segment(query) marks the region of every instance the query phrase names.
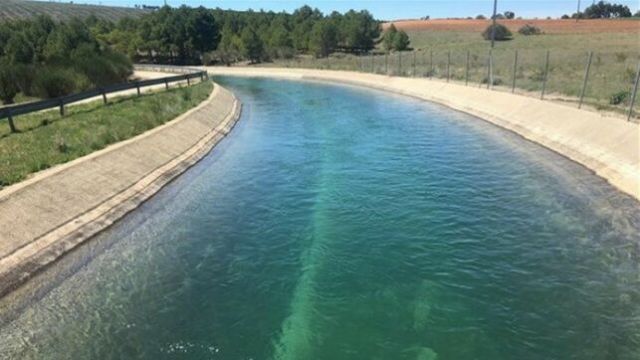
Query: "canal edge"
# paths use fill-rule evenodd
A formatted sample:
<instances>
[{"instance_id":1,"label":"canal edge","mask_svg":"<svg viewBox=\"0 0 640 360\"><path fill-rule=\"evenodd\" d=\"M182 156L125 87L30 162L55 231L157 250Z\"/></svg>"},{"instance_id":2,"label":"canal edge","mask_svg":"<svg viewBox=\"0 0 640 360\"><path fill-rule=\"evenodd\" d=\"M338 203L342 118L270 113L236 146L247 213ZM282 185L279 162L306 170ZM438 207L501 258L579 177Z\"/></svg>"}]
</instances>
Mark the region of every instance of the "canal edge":
<instances>
[{"instance_id":1,"label":"canal edge","mask_svg":"<svg viewBox=\"0 0 640 360\"><path fill-rule=\"evenodd\" d=\"M102 203L79 214L63 224L57 224L48 232L28 243L0 260L0 300L19 288L32 278L81 245L108 228L129 213L137 208L171 182L202 159L224 138L229 134L239 120L242 109L242 104L233 93L215 83L213 91L207 99L197 106L163 125L132 138L53 169L8 189L5 195L9 195L29 186L37 186L38 181L42 180L72 166L80 166L96 157L116 150L126 145L143 139L154 133L168 129L170 125L186 119L193 114L211 104L216 97L225 93L231 95L232 103L230 109L222 121L201 137L195 144L165 164L153 170L120 192L115 193ZM8 309L0 309L4 312Z\"/></svg>"}]
</instances>

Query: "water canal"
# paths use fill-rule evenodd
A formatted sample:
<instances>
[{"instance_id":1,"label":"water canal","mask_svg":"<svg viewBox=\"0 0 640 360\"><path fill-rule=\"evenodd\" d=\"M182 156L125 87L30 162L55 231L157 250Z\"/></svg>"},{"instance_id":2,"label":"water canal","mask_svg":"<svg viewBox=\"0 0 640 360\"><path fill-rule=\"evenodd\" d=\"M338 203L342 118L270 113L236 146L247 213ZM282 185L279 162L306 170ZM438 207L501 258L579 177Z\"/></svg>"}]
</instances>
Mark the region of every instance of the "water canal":
<instances>
[{"instance_id":1,"label":"water canal","mask_svg":"<svg viewBox=\"0 0 640 360\"><path fill-rule=\"evenodd\" d=\"M59 264L61 276L52 276L49 291L30 303L0 328L0 358L43 359L311 359L328 360L351 359L637 359L640 355L640 216L637 202L616 190L584 168L552 152L484 122L440 106L376 91L315 83L225 77L218 79L244 102L243 117L233 132L207 157L138 210Z\"/></svg>"}]
</instances>

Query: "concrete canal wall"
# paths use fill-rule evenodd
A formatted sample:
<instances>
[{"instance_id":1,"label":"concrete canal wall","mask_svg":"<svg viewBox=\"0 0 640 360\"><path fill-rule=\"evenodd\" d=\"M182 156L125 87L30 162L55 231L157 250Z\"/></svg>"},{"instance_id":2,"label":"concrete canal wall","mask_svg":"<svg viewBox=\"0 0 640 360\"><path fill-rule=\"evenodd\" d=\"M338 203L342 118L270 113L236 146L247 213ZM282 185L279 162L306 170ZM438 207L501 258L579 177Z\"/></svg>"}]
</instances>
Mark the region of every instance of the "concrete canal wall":
<instances>
[{"instance_id":1,"label":"concrete canal wall","mask_svg":"<svg viewBox=\"0 0 640 360\"><path fill-rule=\"evenodd\" d=\"M29 179L0 191L0 297L6 295L47 266L83 242L109 226L142 203L204 156L232 129L239 117L241 105L233 94L216 84L209 98L199 105L173 120L138 136L118 143L79 159L38 173Z\"/></svg>"}]
</instances>

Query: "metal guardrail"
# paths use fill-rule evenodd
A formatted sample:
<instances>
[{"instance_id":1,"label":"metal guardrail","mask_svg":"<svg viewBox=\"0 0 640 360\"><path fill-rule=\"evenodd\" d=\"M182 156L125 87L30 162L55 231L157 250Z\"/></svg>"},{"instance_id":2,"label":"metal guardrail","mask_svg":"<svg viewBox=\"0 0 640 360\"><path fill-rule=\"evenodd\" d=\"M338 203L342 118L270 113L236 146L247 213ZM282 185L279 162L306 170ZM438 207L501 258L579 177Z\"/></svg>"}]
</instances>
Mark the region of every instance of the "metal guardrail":
<instances>
[{"instance_id":1,"label":"metal guardrail","mask_svg":"<svg viewBox=\"0 0 640 360\"><path fill-rule=\"evenodd\" d=\"M164 84L167 90L170 83L185 81L190 85L190 79L200 78L200 80L208 79L208 72L197 69L168 66L136 66L136 69L142 70L178 72L182 74L154 79L115 84L61 97L15 105L0 108L0 120L7 119L12 132L18 132L13 117L20 115L58 107L60 110L60 115L64 117L65 109L65 105L70 104L101 95L105 104L107 103L107 95L111 93L119 92L124 90L137 89L137 94L140 95L140 89L145 87Z\"/></svg>"}]
</instances>

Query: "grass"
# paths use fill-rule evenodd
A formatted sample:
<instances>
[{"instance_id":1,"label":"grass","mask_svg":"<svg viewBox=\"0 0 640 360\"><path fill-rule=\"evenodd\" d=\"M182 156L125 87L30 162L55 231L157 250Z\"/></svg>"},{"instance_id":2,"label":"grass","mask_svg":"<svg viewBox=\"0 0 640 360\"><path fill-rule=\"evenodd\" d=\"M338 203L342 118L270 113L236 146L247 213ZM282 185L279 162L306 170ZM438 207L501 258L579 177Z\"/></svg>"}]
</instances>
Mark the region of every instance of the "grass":
<instances>
[{"instance_id":1,"label":"grass","mask_svg":"<svg viewBox=\"0 0 640 360\"><path fill-rule=\"evenodd\" d=\"M546 51L551 51L546 93L548 97L576 103L582 87L588 51L595 51L584 102L600 109L623 111L628 107L628 100L618 105L609 104L613 95L622 91L630 91L640 58L639 32L621 32L619 33L547 34L526 36L515 33L513 40L497 42L493 51L495 80L503 85L497 87L509 92L513 77L514 52L518 49L518 65L516 73L516 92L540 97ZM451 52L450 74L452 81L465 81L466 53L470 51L469 84L475 86L486 85L489 42L482 39L480 34L475 32L447 30L433 31L420 30L408 32L415 53L416 65L414 73L412 52L402 52L400 62L396 52L388 57L388 73L395 75L446 78L447 72L447 53ZM384 54L365 58L342 54L336 54L326 59L315 59L308 57L277 61L275 65L281 66L363 71L385 73ZM636 99L636 106L640 105L640 99Z\"/></svg>"},{"instance_id":2,"label":"grass","mask_svg":"<svg viewBox=\"0 0 640 360\"><path fill-rule=\"evenodd\" d=\"M208 81L188 87L175 88L164 91L128 97L114 98L106 105L99 101L67 107L65 116L61 117L57 110L36 113L19 116L14 119L19 132L11 134L6 119L0 120L0 188L23 180L30 174L83 156L112 144L135 136L169 121L205 100L211 92L213 87L212 83Z\"/></svg>"}]
</instances>

